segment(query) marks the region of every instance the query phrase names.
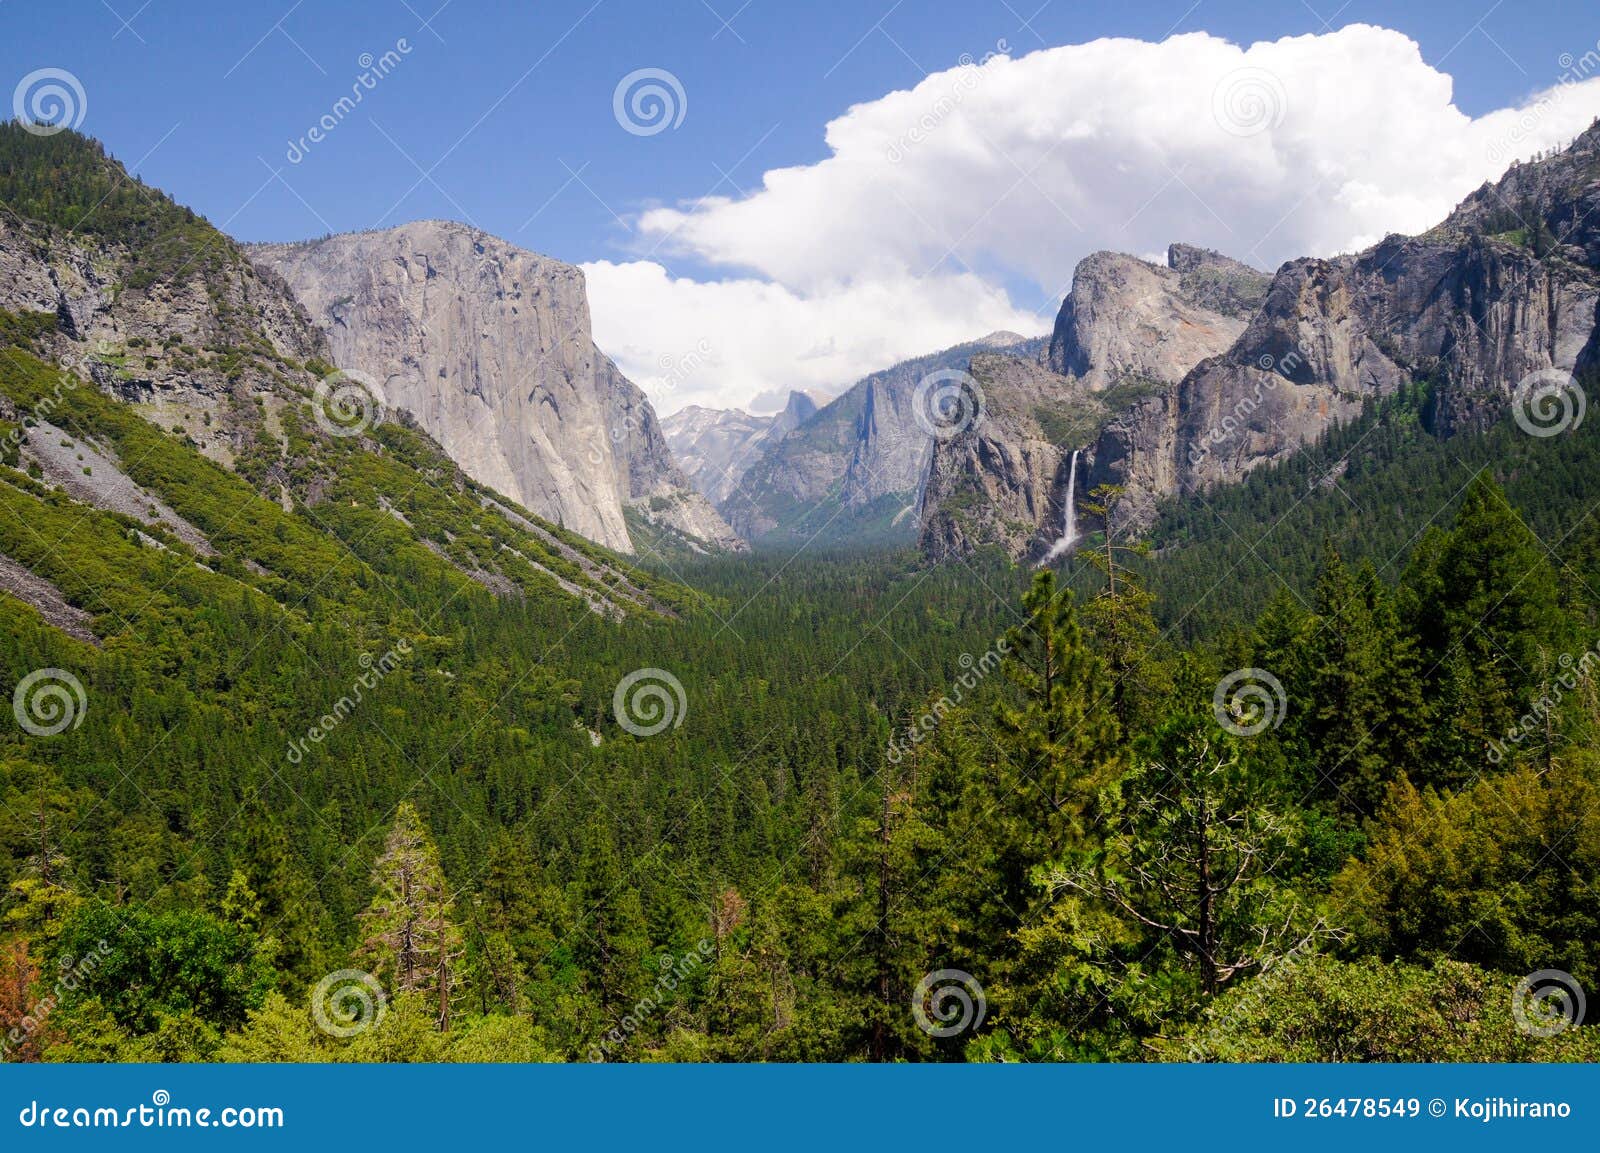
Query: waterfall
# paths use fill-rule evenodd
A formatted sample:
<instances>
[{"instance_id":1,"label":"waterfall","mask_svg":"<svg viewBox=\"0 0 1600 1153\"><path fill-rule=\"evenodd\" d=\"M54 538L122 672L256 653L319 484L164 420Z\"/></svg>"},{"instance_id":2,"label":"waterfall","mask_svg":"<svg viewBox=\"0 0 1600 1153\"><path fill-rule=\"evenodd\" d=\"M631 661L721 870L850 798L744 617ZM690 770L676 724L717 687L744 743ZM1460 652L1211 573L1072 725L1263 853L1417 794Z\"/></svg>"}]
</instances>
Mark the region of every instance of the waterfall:
<instances>
[{"instance_id":1,"label":"waterfall","mask_svg":"<svg viewBox=\"0 0 1600 1153\"><path fill-rule=\"evenodd\" d=\"M1041 563L1048 563L1070 551L1076 540L1077 536L1075 517L1075 488L1079 454L1081 450L1073 450L1069 466L1069 475L1062 535L1052 546Z\"/></svg>"}]
</instances>

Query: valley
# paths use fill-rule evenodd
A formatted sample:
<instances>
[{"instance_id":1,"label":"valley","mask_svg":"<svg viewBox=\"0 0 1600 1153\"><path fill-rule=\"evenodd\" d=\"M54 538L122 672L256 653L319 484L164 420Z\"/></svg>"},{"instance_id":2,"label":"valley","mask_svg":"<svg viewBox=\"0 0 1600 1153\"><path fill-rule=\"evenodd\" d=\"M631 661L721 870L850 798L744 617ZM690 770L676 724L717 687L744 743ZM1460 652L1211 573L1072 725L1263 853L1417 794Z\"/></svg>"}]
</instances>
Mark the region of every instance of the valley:
<instances>
[{"instance_id":1,"label":"valley","mask_svg":"<svg viewBox=\"0 0 1600 1153\"><path fill-rule=\"evenodd\" d=\"M1554 968L1593 989L1600 978L1600 696L1590 678L1600 605L1600 422L1583 419L1600 380L1600 127L1474 193L1432 231L1268 271L1180 242L1159 262L1103 251L1079 262L1048 337L1000 331L891 365L763 414L690 405L664 416L595 342L584 272L461 223L432 219L293 243L241 244L73 131L42 135L12 121L0 129L0 631L17 723L0 733L0 1039L20 1061L1597 1061L1594 1029L1532 1033L1512 1021L1518 978ZM103 958L42 1014L37 990L90 955ZM327 1024L337 988L367 990L367 1017ZM943 987L984 1008L952 1024Z\"/></svg>"}]
</instances>

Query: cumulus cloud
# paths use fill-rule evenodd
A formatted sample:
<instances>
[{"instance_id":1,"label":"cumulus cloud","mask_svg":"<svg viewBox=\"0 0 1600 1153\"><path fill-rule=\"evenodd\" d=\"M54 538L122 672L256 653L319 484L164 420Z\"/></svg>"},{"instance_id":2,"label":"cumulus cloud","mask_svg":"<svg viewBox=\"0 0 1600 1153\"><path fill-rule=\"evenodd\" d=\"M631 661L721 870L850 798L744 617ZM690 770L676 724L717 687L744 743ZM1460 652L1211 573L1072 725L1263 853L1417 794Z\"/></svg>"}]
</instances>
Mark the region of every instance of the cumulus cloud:
<instances>
[{"instance_id":1,"label":"cumulus cloud","mask_svg":"<svg viewBox=\"0 0 1600 1153\"><path fill-rule=\"evenodd\" d=\"M1113 38L962 65L928 75L917 87L853 106L825 127L830 155L815 164L770 170L752 195L644 212L637 231L671 263L679 254L728 271L729 279L707 283L673 277L657 262L588 265L598 340L667 412L687 403L744 404L797 387L840 386L885 364L1005 327L1031 334L1046 329L1078 259L1097 249L1159 254L1174 239L1207 245L1270 270L1288 258L1353 250L1392 232L1417 232L1436 224L1466 194L1519 159L1570 140L1600 114L1600 77L1555 76L1522 105L1471 118L1454 106L1451 77L1425 64L1415 42L1392 30L1354 24L1336 32L1240 46L1201 32L1156 43ZM702 353L690 369L674 360L697 348Z\"/></svg>"},{"instance_id":2,"label":"cumulus cloud","mask_svg":"<svg viewBox=\"0 0 1600 1153\"><path fill-rule=\"evenodd\" d=\"M673 277L656 262L584 264L593 309L595 340L648 395L659 412L668 413L689 404L770 411L782 406L790 388L834 393L869 370L998 329L1038 329L1041 319L1013 308L1004 291L969 273L913 278L904 274L857 278L820 293L802 295L774 281L744 278L702 282Z\"/></svg>"}]
</instances>

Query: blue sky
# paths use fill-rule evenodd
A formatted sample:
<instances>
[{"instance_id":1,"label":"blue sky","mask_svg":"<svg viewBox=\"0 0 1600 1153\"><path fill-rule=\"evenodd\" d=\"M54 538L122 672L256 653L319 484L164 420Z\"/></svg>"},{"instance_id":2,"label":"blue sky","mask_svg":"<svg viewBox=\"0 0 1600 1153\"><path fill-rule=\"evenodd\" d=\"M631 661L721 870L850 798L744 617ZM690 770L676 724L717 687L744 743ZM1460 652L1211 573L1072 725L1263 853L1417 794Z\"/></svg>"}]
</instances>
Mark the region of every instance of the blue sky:
<instances>
[{"instance_id":1,"label":"blue sky","mask_svg":"<svg viewBox=\"0 0 1600 1153\"><path fill-rule=\"evenodd\" d=\"M936 0L925 2L718 0L486 3L467 0L316 0L223 4L210 0L80 0L49 4L7 0L0 7L0 79L55 65L81 77L89 100L84 127L147 178L246 240L285 239L467 213L484 229L571 262L627 253L632 240L615 219L652 203L694 198L756 184L763 169L821 159L823 123L851 105L909 85L966 53L980 57L1002 39L1018 52L1115 35L1151 40L1197 28L1243 43L1364 21L1408 33L1456 79L1457 103L1471 115L1518 101L1558 71L1558 57L1600 37L1600 12L1579 3L1438 3L1234 2L1090 3L1036 0ZM689 104L681 128L643 140L620 131L612 116L613 86L628 71L653 65L679 76ZM362 52L378 55L404 37L413 50L351 116L298 166L284 168L285 151L357 80ZM262 160L283 170L288 183L257 191L270 172ZM408 189L451 148L429 182Z\"/></svg>"},{"instance_id":2,"label":"blue sky","mask_svg":"<svg viewBox=\"0 0 1600 1153\"><path fill-rule=\"evenodd\" d=\"M55 4L0 0L0 78L8 87L40 67L64 68L80 80L87 100L82 125L143 176L242 239L290 239L432 217L464 219L516 243L575 263L661 264L669 281L745 283L741 302L725 297L732 324L745 326L740 308L767 314L777 292L800 327L871 309L860 295L819 310L805 308L846 283L866 291L868 274L765 251L738 230L800 231L799 243L852 247L857 242L803 214L697 219L643 217L652 207L681 211L750 196L770 169L821 165L832 154L823 132L829 121L997 51L1015 58L1112 36L1152 42L1202 31L1242 46L1370 22L1415 41L1424 67L1452 78L1454 107L1469 120L1518 105L1551 86L1600 40L1600 17L1591 3L1249 3L1218 0L1084 4L1060 0L857 0L783 4L773 0L608 0L528 4L390 0L216 4L190 0L84 0ZM1061 212L1038 219L1042 231L1079 234L1056 255L1065 267L1033 267L989 229L1035 227L1014 193L945 222L895 194L910 223L950 242L950 256L927 266L900 250L880 255L887 272L870 299L902 294L901 283L968 274L1000 295L972 311L969 327L996 320L1047 325L1077 255L1099 246L1158 251L1161 233L1094 226L1071 199L1074 169L1031 176L1027 195ZM954 317L897 341L821 331L803 350L780 350L770 365L726 336L720 372L695 378L680 399L775 399L791 384L822 385L915 349L916 341L972 335ZM1212 191L1188 159L1160 160L1116 196L1155 202L1151 219L1164 223L1163 197L1191 197L1169 215L1195 239L1244 250L1267 267L1305 247L1351 244L1388 219L1378 212L1345 232L1283 229L1265 246L1237 215L1263 210ZM599 334L634 376L705 341L670 347L618 298L640 281L602 267L590 274ZM648 137L625 132L612 110L618 80L641 67L669 71L684 92L681 123ZM294 164L285 153L358 82L364 59L389 50L400 62ZM705 312L706 294L669 293L667 283L649 315ZM1365 170L1336 178L1311 195L1346 199L1381 181ZM990 142L1008 129L976 105L960 112ZM1293 111L1303 106L1296 77L1282 77ZM1377 93L1387 81L1378 73L1349 81ZM814 352L815 375L788 370ZM1401 86L1391 116L1410 116ZM1032 164L997 146L1020 173ZM837 214L860 213L856 202L840 198ZM1393 209L1397 227L1412 223L1407 210ZM1484 178L1468 165L1459 180Z\"/></svg>"}]
</instances>

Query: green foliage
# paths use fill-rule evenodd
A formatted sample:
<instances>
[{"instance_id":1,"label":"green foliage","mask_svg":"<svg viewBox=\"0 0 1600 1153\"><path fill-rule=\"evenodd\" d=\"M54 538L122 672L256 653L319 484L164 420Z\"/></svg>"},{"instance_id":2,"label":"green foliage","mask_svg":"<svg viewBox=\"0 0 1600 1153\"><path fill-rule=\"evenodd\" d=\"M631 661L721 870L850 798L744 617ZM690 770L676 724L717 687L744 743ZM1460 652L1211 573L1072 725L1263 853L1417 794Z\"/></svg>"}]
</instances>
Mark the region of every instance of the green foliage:
<instances>
[{"instance_id":1,"label":"green foliage","mask_svg":"<svg viewBox=\"0 0 1600 1153\"><path fill-rule=\"evenodd\" d=\"M1442 960L1429 967L1367 959L1346 963L1322 955L1289 962L1259 980L1219 999L1189 1030L1154 1042L1160 1059L1177 1061L1354 1062L1600 1061L1600 1035L1592 1029L1569 1029L1550 1038L1533 1037L1519 1028L1512 1015L1515 979L1458 962Z\"/></svg>"},{"instance_id":2,"label":"green foliage","mask_svg":"<svg viewBox=\"0 0 1600 1153\"><path fill-rule=\"evenodd\" d=\"M1280 462L1257 469L1241 483L1165 504L1150 539L1160 560L1145 567L1149 589L1157 595L1164 621L1185 638L1209 638L1253 620L1284 586L1309 600L1329 541L1354 569L1370 559L1383 580L1395 584L1431 526L1449 523L1465 499L1470 477L1481 472L1501 487L1505 513L1516 517L1539 539L1552 542L1555 564L1575 565L1594 552L1597 530L1582 514L1600 500L1600 422L1585 421L1557 438L1530 437L1507 418L1480 433L1445 438L1430 430L1432 388L1422 383L1367 407L1362 415ZM1592 411L1600 395L1595 372L1583 377Z\"/></svg>"},{"instance_id":3,"label":"green foliage","mask_svg":"<svg viewBox=\"0 0 1600 1153\"><path fill-rule=\"evenodd\" d=\"M1298 838L1294 820L1284 814L1290 803L1248 761L1239 740L1193 708L1179 711L1142 742L1135 764L1105 796L1091 842L1099 847L1077 855L1078 863L1054 868L1052 885L1108 905L1139 943L1130 959L1148 963L1153 950L1172 950L1193 970L1200 995L1212 996L1228 983L1258 971L1297 942L1311 921L1288 885L1276 874L1289 860Z\"/></svg>"},{"instance_id":4,"label":"green foliage","mask_svg":"<svg viewBox=\"0 0 1600 1153\"><path fill-rule=\"evenodd\" d=\"M127 247L132 261L128 287L139 288L197 273L212 275L226 264L233 251L231 243L206 221L128 173L95 141L69 129L41 137L28 131L16 120L0 123L0 200L18 215L34 219L61 233L94 236Z\"/></svg>"},{"instance_id":5,"label":"green foliage","mask_svg":"<svg viewBox=\"0 0 1600 1153\"><path fill-rule=\"evenodd\" d=\"M71 639L16 595L0 596L0 657L12 685L35 669L67 669L85 688L82 723L47 738L0 728L0 1013L20 1021L65 961L97 957L13 1056L54 1060L1088 1060L1202 1056L1269 1060L1593 1057L1587 1030L1536 1044L1506 1023L1515 978L1544 967L1600 983L1595 753L1600 714L1587 650L1600 616L1600 529L1578 517L1600 501L1600 421L1545 439L1505 427L1439 440L1426 386L1409 389L1243 484L1164 508L1149 553L1108 524L1067 583L985 558L930 568L906 553L824 552L629 561L544 522L467 479L420 429L398 417L346 438L325 435L302 393L325 364L290 365L242 322L205 350L168 337L165 354L241 382L253 367L282 387L266 397L243 387L220 408L239 446L230 470L95 387L62 388L49 317L0 314L0 435L20 448L43 402L66 439L95 447L206 538L202 549L154 522L88 507L7 459L0 469L0 552L88 616L94 642ZM200 220L135 184L95 146L67 132L41 141L0 131L0 196L54 243L74 228L128 247L128 290L231 267L236 251ZM348 1039L319 1027L311 1003L324 976L362 967L384 988L383 1012ZM680 724L640 737L614 711L618 680L635 669L667 669L684 687ZM1283 708L1254 736L1227 732L1211 695L1221 672L1262 669L1283 685ZM917 1022L936 972L954 973L975 1002L969 1027L938 1037ZM904 499L889 497L854 519L897 541L908 531ZM146 352L129 345L100 358L114 372ZM1129 380L1110 399L1131 404L1147 385ZM853 416L801 430L824 440Z\"/></svg>"},{"instance_id":6,"label":"green foliage","mask_svg":"<svg viewBox=\"0 0 1600 1153\"><path fill-rule=\"evenodd\" d=\"M38 312L16 312L0 309L0 349L9 346L37 352L41 339L54 333L57 327L57 318L54 313Z\"/></svg>"},{"instance_id":7,"label":"green foliage","mask_svg":"<svg viewBox=\"0 0 1600 1153\"><path fill-rule=\"evenodd\" d=\"M1331 899L1354 931L1354 947L1386 957L1421 959L1451 957L1518 974L1549 967L1569 972L1589 989L1600 985L1600 907L1596 880L1600 875L1600 768L1587 748L1544 773L1531 765L1483 778L1462 792L1443 794L1402 781L1395 786L1376 826L1370 851L1339 874Z\"/></svg>"},{"instance_id":8,"label":"green foliage","mask_svg":"<svg viewBox=\"0 0 1600 1153\"><path fill-rule=\"evenodd\" d=\"M262 1002L271 975L250 937L204 913L179 910L155 913L96 904L85 906L68 924L54 944L51 960L59 967L80 973L77 986L62 1002L68 1011L80 1001L95 1000L120 1027L136 1035L155 1034L190 1012L215 1029L242 1024L249 1010Z\"/></svg>"},{"instance_id":9,"label":"green foliage","mask_svg":"<svg viewBox=\"0 0 1600 1153\"><path fill-rule=\"evenodd\" d=\"M1081 839L1085 814L1097 791L1115 775L1118 765L1119 726L1110 709L1102 663L1084 640L1070 590L1057 590L1053 572L1041 569L1023 600L1027 623L1007 631L1006 675L1020 689L1021 705L1002 704L997 712L998 731L1006 756L1002 766L1001 794L1009 827L1003 837L1024 857L1054 858L1071 841ZM1019 894L1025 882L1018 874L1007 888Z\"/></svg>"}]
</instances>

